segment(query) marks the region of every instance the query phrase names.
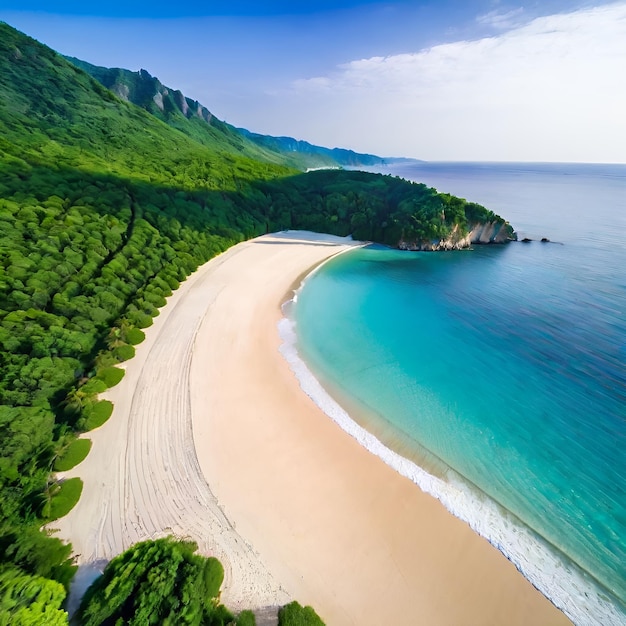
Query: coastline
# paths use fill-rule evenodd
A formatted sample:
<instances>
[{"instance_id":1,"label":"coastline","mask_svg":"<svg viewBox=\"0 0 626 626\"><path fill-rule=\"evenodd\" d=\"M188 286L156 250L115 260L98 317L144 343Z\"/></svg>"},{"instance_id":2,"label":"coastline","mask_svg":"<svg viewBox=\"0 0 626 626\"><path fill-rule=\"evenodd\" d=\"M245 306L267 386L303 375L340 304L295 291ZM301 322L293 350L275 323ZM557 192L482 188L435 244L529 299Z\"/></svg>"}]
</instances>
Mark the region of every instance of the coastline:
<instances>
[{"instance_id":1,"label":"coastline","mask_svg":"<svg viewBox=\"0 0 626 626\"><path fill-rule=\"evenodd\" d=\"M616 606L606 599L603 587L563 553L547 542L508 511L452 469L446 466L445 479L424 468L433 461L419 462L423 456L406 447L405 452L397 452L393 443L386 443L388 438L374 434L377 429L376 418L360 407L333 384L333 394L329 392L298 354L295 322L291 319L293 301L284 303L283 310L289 312L279 323L279 333L282 341L280 351L296 377L302 390L326 416L352 437L363 447L401 475L407 478L426 494L436 499L455 517L468 524L471 529L500 551L536 589L540 591L575 624L587 624L618 625L623 623L623 617ZM362 426L352 415L358 416L367 426ZM351 408L349 413L344 407L344 399ZM334 396L335 391L341 399L341 405Z\"/></svg>"},{"instance_id":2,"label":"coastline","mask_svg":"<svg viewBox=\"0 0 626 626\"><path fill-rule=\"evenodd\" d=\"M312 246L302 239L299 247L289 242L270 264L261 256L250 257L238 274L256 267L245 282L237 281L228 300L248 298L256 304L230 318L223 327L207 322L199 331L198 346L213 349L215 359L204 355L192 364L192 389L197 390L193 412L195 441L201 467L215 495L239 531L252 544L282 586L302 603L312 604L328 624L409 623L450 624L564 624L570 621L534 588L502 554L432 498L369 451L329 419L304 391L279 351L278 324L282 317L280 305L293 287L295 278L320 264L315 255L299 253L302 260L295 260L294 248Z\"/></svg>"},{"instance_id":3,"label":"coastline","mask_svg":"<svg viewBox=\"0 0 626 626\"><path fill-rule=\"evenodd\" d=\"M226 567L222 600L234 610L281 604L293 599L312 605L328 624L426 623L431 624L565 624L570 622L520 574L504 556L432 498L371 453L327 418L303 391L279 350L278 323L282 316L281 305L295 280L328 258L356 244L342 239L308 233L282 233L244 242L208 262L182 284L154 320L120 384L104 394L115 403L113 415L102 427L87 434L94 444L86 460L63 476L81 476L85 486L80 502L66 517L51 524L62 539L72 542L84 581L95 575L105 562L137 541L173 533L196 540L202 553L216 555ZM75 583L74 600L80 592L81 578Z\"/></svg>"}]
</instances>

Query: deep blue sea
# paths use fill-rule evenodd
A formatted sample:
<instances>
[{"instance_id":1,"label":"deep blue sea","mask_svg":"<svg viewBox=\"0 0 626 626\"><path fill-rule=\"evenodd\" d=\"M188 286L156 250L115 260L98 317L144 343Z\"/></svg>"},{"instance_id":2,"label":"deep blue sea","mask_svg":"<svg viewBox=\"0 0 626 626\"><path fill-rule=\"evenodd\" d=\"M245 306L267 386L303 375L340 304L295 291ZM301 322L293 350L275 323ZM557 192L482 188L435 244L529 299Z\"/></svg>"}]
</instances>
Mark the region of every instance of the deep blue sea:
<instances>
[{"instance_id":1,"label":"deep blue sea","mask_svg":"<svg viewBox=\"0 0 626 626\"><path fill-rule=\"evenodd\" d=\"M298 352L313 374L356 422L382 442L364 443L385 457L384 445L419 466L404 471L497 546L548 596L578 624L626 624L626 165L425 163L390 166L379 171L417 181L485 205L511 222L519 236L534 239L501 246L478 246L470 251L427 253L403 252L372 246L337 256L306 280L291 314L296 324ZM404 461L395 457L387 461L400 467Z\"/></svg>"}]
</instances>

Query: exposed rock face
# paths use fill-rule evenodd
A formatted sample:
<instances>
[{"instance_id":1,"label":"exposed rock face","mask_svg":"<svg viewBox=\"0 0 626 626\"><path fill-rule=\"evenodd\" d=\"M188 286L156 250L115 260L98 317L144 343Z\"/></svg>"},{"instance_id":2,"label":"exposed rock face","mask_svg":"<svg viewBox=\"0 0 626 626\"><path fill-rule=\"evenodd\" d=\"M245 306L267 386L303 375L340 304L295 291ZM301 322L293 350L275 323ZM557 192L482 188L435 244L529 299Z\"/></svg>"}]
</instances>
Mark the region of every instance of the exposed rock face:
<instances>
[{"instance_id":1,"label":"exposed rock face","mask_svg":"<svg viewBox=\"0 0 626 626\"><path fill-rule=\"evenodd\" d=\"M181 111L185 117L189 117L188 113L189 107L187 100L180 90L173 91L173 93L176 104Z\"/></svg>"},{"instance_id":2,"label":"exposed rock face","mask_svg":"<svg viewBox=\"0 0 626 626\"><path fill-rule=\"evenodd\" d=\"M122 99L126 101L129 101L130 90L127 84L116 84L112 87L112 91Z\"/></svg>"},{"instance_id":3,"label":"exposed rock face","mask_svg":"<svg viewBox=\"0 0 626 626\"><path fill-rule=\"evenodd\" d=\"M96 66L72 57L66 57L75 65L84 70L124 100L131 102L153 113L157 113L161 119L168 117L179 112L188 119L195 116L210 124L218 122L208 109L195 100L188 98L179 90L170 89L144 69L135 72L120 68L108 68Z\"/></svg>"},{"instance_id":4,"label":"exposed rock face","mask_svg":"<svg viewBox=\"0 0 626 626\"><path fill-rule=\"evenodd\" d=\"M493 221L486 223L473 225L469 234L471 243L477 244L504 243L518 239L508 222Z\"/></svg>"},{"instance_id":5,"label":"exposed rock face","mask_svg":"<svg viewBox=\"0 0 626 626\"><path fill-rule=\"evenodd\" d=\"M501 244L516 240L517 236L508 222L491 221L491 222L474 224L466 235L462 235L458 226L455 225L448 237L440 240L424 241L410 241L400 240L397 247L402 250L419 251L436 251L459 250L468 248L473 244Z\"/></svg>"},{"instance_id":6,"label":"exposed rock face","mask_svg":"<svg viewBox=\"0 0 626 626\"><path fill-rule=\"evenodd\" d=\"M163 95L161 92L157 91L157 93L153 96L153 100L156 105L159 109L163 111L164 110L164 106Z\"/></svg>"},{"instance_id":7,"label":"exposed rock face","mask_svg":"<svg viewBox=\"0 0 626 626\"><path fill-rule=\"evenodd\" d=\"M208 123L211 123L213 116L208 109L200 104L200 103L196 101L192 101L188 100L196 109L196 116L204 120Z\"/></svg>"}]
</instances>

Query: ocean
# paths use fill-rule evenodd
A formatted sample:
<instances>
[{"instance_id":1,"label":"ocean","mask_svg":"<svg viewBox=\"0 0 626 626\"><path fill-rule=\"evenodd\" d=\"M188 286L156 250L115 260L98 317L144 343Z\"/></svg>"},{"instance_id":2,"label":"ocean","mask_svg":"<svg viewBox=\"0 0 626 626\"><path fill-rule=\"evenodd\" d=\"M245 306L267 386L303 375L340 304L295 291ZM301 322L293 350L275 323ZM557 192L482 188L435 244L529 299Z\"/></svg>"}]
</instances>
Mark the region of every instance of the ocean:
<instances>
[{"instance_id":1,"label":"ocean","mask_svg":"<svg viewBox=\"0 0 626 626\"><path fill-rule=\"evenodd\" d=\"M291 361L309 395L366 446L439 499L510 558L530 580L577 624L626 624L626 165L475 163L412 163L389 166L378 171L420 182L484 205L509 220L520 237L533 240L498 246L476 246L473 250L435 253L403 252L372 245L335 257L306 279L288 314L292 321L283 331Z\"/></svg>"}]
</instances>

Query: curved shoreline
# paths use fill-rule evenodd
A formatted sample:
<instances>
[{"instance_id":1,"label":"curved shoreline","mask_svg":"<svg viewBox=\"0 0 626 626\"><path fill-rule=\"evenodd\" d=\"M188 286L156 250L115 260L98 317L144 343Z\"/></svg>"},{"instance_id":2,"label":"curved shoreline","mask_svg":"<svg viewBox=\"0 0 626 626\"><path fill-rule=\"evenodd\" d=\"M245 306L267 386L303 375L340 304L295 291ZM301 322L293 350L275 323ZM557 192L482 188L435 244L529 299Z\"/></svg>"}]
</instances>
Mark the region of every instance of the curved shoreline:
<instances>
[{"instance_id":1,"label":"curved shoreline","mask_svg":"<svg viewBox=\"0 0 626 626\"><path fill-rule=\"evenodd\" d=\"M173 295L147 332L121 383L106 394L116 404L112 418L89 436L94 442L87 460L66 474L83 477L85 488L80 502L68 516L52 524L62 538L72 542L80 565L87 569L111 558L136 541L172 532L197 540L202 551L222 559L227 576L222 600L234 609L284 603L293 597L314 607L329 624L427 623L432 624L565 624L569 621L522 577L506 558L436 501L382 462L324 416L303 391L279 351L280 302L298 276L351 244L342 239L305 233L282 233L239 244L200 268Z\"/></svg>"},{"instance_id":2,"label":"curved shoreline","mask_svg":"<svg viewBox=\"0 0 626 626\"><path fill-rule=\"evenodd\" d=\"M505 557L435 500L372 454L330 420L300 388L298 381L279 351L278 324L283 315L279 305L302 269L319 268L319 258L300 232L291 234L301 244L279 247L271 264L261 255L250 256L245 267L232 268L237 275L250 271L249 278L232 286L228 319L221 329L214 324L201 330L199 345L212 346L219 357L195 369L199 385L205 381L198 403L206 408L206 421L194 412L194 431L199 459L210 486L241 533L253 545L278 581L300 602L312 604L328 624L426 623L431 624L564 624L570 621L536 590ZM249 297L256 307L233 314L234 300ZM315 241L329 241L323 235Z\"/></svg>"},{"instance_id":3,"label":"curved shoreline","mask_svg":"<svg viewBox=\"0 0 626 626\"><path fill-rule=\"evenodd\" d=\"M280 351L296 377L302 390L319 408L328 417L366 449L400 474L410 480L425 493L437 499L452 515L465 522L480 536L484 538L514 564L523 576L528 580L576 624L618 625L623 623L623 616L613 604L604 599L603 587L575 563L496 502L449 467L446 472L446 480L435 476L415 462L399 453L354 419L322 384L299 353L293 305L297 306L298 295L313 272L303 279L299 288L294 293L294 298L283 305L284 316L278 324L281 341Z\"/></svg>"}]
</instances>

